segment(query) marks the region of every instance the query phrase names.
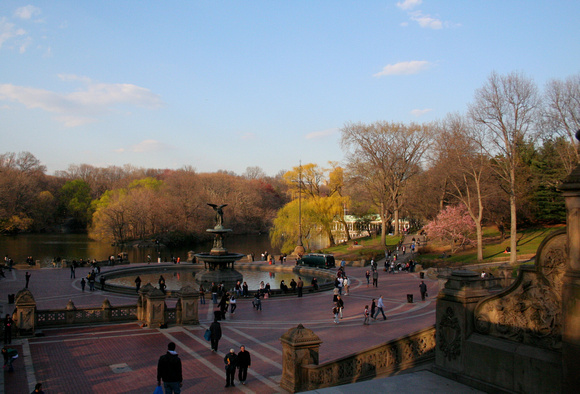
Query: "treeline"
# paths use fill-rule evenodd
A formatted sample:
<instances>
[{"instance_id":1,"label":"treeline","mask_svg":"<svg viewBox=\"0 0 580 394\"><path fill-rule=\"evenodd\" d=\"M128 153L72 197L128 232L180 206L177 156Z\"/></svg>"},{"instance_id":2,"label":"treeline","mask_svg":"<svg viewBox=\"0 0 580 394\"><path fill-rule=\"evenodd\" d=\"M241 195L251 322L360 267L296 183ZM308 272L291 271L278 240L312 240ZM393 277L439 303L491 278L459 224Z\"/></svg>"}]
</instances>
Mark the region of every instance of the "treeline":
<instances>
[{"instance_id":1,"label":"treeline","mask_svg":"<svg viewBox=\"0 0 580 394\"><path fill-rule=\"evenodd\" d=\"M119 243L134 240L157 239L165 243L178 243L207 237L206 229L213 227L214 212L206 203L227 203L226 215L227 223L237 233L267 232L277 211L287 202L284 184L279 177L268 177L258 168L248 168L243 176L228 172L198 173L190 167L177 170L163 170L138 168L128 165L121 167L113 166L101 168L85 164L69 166L68 170L58 172L54 175L47 175L45 167L29 152L0 154L0 232L8 234L27 232L80 231L87 231L95 239Z\"/></svg>"}]
</instances>

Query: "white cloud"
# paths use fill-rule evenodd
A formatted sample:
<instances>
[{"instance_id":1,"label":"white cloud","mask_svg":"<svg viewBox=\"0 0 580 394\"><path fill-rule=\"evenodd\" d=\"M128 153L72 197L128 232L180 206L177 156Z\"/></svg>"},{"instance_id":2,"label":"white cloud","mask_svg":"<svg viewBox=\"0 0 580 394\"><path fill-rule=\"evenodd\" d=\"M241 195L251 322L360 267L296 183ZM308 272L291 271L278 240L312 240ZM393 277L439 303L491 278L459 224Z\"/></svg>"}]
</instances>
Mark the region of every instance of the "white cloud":
<instances>
[{"instance_id":1,"label":"white cloud","mask_svg":"<svg viewBox=\"0 0 580 394\"><path fill-rule=\"evenodd\" d=\"M416 117L419 117L428 113L434 110L430 109L415 109L411 111L411 114Z\"/></svg>"},{"instance_id":2,"label":"white cloud","mask_svg":"<svg viewBox=\"0 0 580 394\"><path fill-rule=\"evenodd\" d=\"M19 102L29 108L37 108L60 115L54 119L70 127L74 127L91 122L98 121L97 117L113 112L120 106L126 105L150 108L158 108L163 105L161 98L156 94L147 89L131 84L119 84L97 83L92 81L88 78L74 75L59 75L61 79L67 81L80 82L86 85L83 89L70 93L53 92L48 90L5 84L0 84L0 100Z\"/></svg>"},{"instance_id":3,"label":"white cloud","mask_svg":"<svg viewBox=\"0 0 580 394\"><path fill-rule=\"evenodd\" d=\"M4 43L9 40L16 37L26 35L26 30L19 28L17 28L15 24L8 22L5 16L0 19L0 49Z\"/></svg>"},{"instance_id":4,"label":"white cloud","mask_svg":"<svg viewBox=\"0 0 580 394\"><path fill-rule=\"evenodd\" d=\"M401 62L394 64L390 64L384 67L382 71L373 75L375 77L380 77L390 75L405 75L416 74L429 68L432 64L427 61L409 61L407 62Z\"/></svg>"},{"instance_id":5,"label":"white cloud","mask_svg":"<svg viewBox=\"0 0 580 394\"><path fill-rule=\"evenodd\" d=\"M158 152L166 150L170 150L171 148L170 146L164 143L151 139L141 141L141 142L131 147L130 151L139 153L143 153ZM125 150L122 148L116 151L122 152Z\"/></svg>"},{"instance_id":6,"label":"white cloud","mask_svg":"<svg viewBox=\"0 0 580 394\"><path fill-rule=\"evenodd\" d=\"M337 133L339 129L334 128L333 129L329 129L320 131L312 132L306 135L304 139L315 139L324 138L332 135Z\"/></svg>"},{"instance_id":7,"label":"white cloud","mask_svg":"<svg viewBox=\"0 0 580 394\"><path fill-rule=\"evenodd\" d=\"M421 27L426 28L437 29L441 29L443 26L443 22L440 20L432 17L428 15L424 15L421 11L417 11L410 14L409 13L410 19L418 23Z\"/></svg>"},{"instance_id":8,"label":"white cloud","mask_svg":"<svg viewBox=\"0 0 580 394\"><path fill-rule=\"evenodd\" d=\"M396 3L397 7L403 10L408 10L412 9L421 4L422 4L422 0L404 0L404 1Z\"/></svg>"},{"instance_id":9,"label":"white cloud","mask_svg":"<svg viewBox=\"0 0 580 394\"><path fill-rule=\"evenodd\" d=\"M32 18L32 17L40 14L41 12L40 8L36 7L32 5L26 5L28 6L21 7L16 10L14 14L16 17L27 20Z\"/></svg>"}]
</instances>

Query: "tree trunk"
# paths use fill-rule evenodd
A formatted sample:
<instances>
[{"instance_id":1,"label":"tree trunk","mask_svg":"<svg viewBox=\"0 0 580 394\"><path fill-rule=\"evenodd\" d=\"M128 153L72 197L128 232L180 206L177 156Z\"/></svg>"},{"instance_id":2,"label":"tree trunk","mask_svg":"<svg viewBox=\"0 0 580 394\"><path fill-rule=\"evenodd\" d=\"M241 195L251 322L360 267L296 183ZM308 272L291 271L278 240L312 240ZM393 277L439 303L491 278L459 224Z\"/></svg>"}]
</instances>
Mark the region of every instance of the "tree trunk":
<instances>
[{"instance_id":1,"label":"tree trunk","mask_svg":"<svg viewBox=\"0 0 580 394\"><path fill-rule=\"evenodd\" d=\"M381 231L381 245L386 245L386 229L387 217L384 203L381 203L381 224L382 222Z\"/></svg>"},{"instance_id":2,"label":"tree trunk","mask_svg":"<svg viewBox=\"0 0 580 394\"><path fill-rule=\"evenodd\" d=\"M348 226L344 218L344 216L341 217L341 222L344 228L346 238L347 242L351 240L350 232Z\"/></svg>"},{"instance_id":3,"label":"tree trunk","mask_svg":"<svg viewBox=\"0 0 580 394\"><path fill-rule=\"evenodd\" d=\"M517 224L516 201L516 197L514 192L512 189L512 193L510 196L511 223L510 236L510 264L515 264L517 261Z\"/></svg>"}]
</instances>

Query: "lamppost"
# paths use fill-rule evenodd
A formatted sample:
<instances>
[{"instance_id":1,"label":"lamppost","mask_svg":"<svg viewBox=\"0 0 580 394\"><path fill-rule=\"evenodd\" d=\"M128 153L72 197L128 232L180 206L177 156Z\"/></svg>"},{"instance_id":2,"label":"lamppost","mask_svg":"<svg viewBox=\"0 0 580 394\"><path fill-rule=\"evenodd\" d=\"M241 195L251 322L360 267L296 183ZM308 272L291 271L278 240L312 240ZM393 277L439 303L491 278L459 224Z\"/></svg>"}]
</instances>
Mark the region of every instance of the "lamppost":
<instances>
[{"instance_id":1,"label":"lamppost","mask_svg":"<svg viewBox=\"0 0 580 394\"><path fill-rule=\"evenodd\" d=\"M305 251L302 240L302 229L301 210L301 206L302 184L302 169L301 162L300 160L299 173L299 234L298 243L294 250L293 254L297 256L300 258L302 257Z\"/></svg>"}]
</instances>

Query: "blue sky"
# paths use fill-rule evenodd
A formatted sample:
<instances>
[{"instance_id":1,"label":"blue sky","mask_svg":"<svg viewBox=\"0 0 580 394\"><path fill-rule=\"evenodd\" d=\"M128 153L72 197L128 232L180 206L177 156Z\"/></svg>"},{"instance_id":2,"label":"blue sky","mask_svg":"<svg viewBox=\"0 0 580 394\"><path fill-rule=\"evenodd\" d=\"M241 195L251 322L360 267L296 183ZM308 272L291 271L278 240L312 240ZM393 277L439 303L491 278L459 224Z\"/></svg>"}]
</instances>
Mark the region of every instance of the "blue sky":
<instances>
[{"instance_id":1,"label":"blue sky","mask_svg":"<svg viewBox=\"0 0 580 394\"><path fill-rule=\"evenodd\" d=\"M340 128L347 122L399 121L404 122L427 122L443 118L450 112L462 112L493 70L503 75L517 70L534 79L541 89L549 79L564 79L580 71L580 1L437 1L431 0L371 1L147 1L143 0L85 1L71 0L22 1L0 0L0 153L30 151L48 168L48 174L82 162L98 166L130 164L150 168L178 168L189 165L201 172L227 170L242 174L248 166L259 166L270 176L304 162L325 166L329 160L342 162L344 155L340 147Z\"/></svg>"}]
</instances>

